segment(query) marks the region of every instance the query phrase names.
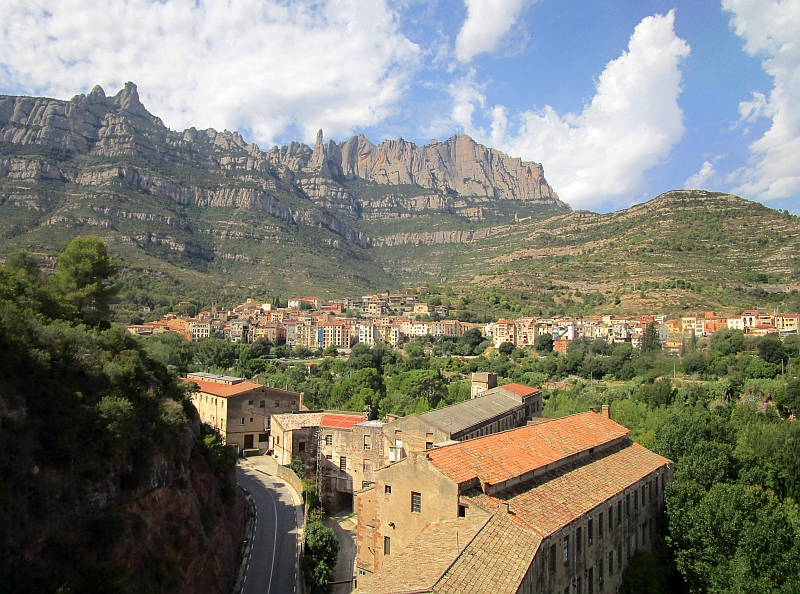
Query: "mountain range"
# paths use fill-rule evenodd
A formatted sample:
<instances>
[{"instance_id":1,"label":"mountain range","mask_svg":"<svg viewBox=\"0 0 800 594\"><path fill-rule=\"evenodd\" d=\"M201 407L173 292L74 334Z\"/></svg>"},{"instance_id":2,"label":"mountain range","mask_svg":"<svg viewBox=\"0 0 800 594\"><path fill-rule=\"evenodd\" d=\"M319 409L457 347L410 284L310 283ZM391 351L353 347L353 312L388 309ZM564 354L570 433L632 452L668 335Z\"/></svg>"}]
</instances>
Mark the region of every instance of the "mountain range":
<instances>
[{"instance_id":1,"label":"mountain range","mask_svg":"<svg viewBox=\"0 0 800 594\"><path fill-rule=\"evenodd\" d=\"M343 142L325 141L321 130L313 147L297 142L263 151L236 132L189 129L172 131L142 105L135 84L129 83L111 98L99 86L68 101L45 98L0 96L0 256L18 248L37 254L47 263L76 235L97 234L104 238L125 273L145 272L155 282L185 284L210 290L233 286L262 293L316 292L336 297L424 282L484 283L510 290L548 291L555 284L583 293L589 290L607 291L626 284L686 279L747 284L751 275L790 287L798 282L798 218L731 196L698 191L675 191L640 206L606 215L572 210L546 181L542 164L511 157L462 135L420 146L400 138L375 144L359 134Z\"/></svg>"}]
</instances>

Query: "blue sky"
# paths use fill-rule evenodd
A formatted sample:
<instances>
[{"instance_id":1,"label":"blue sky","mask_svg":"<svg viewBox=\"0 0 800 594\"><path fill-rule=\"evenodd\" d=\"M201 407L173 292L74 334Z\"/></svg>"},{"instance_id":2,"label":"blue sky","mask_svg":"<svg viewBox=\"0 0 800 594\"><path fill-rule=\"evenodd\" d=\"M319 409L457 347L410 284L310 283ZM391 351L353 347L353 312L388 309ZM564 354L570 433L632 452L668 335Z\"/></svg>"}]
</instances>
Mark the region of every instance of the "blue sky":
<instances>
[{"instance_id":1,"label":"blue sky","mask_svg":"<svg viewBox=\"0 0 800 594\"><path fill-rule=\"evenodd\" d=\"M0 6L0 93L70 97L100 84L112 95L129 79L137 83L144 104L174 130L189 127L237 130L264 149L295 139L311 143L318 128L337 141L361 131L374 142L400 136L421 144L462 132L514 156L543 163L547 180L571 206L604 212L647 200L666 190L688 187L730 191L800 215L800 0L659 1L493 0L388 1L384 0L233 0L213 2L194 0L5 0Z\"/></svg>"}]
</instances>

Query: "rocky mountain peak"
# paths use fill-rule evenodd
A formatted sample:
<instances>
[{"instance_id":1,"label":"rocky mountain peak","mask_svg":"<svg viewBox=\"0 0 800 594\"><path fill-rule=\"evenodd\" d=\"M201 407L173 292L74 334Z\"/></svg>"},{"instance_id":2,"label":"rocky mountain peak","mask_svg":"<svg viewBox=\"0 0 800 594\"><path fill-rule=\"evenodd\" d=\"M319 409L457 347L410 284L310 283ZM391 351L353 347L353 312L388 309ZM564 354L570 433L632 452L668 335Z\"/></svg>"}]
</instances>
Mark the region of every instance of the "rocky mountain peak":
<instances>
[{"instance_id":1,"label":"rocky mountain peak","mask_svg":"<svg viewBox=\"0 0 800 594\"><path fill-rule=\"evenodd\" d=\"M113 106L138 116L146 118L154 117L146 110L139 97L137 86L133 82L127 81L124 86L112 99Z\"/></svg>"}]
</instances>

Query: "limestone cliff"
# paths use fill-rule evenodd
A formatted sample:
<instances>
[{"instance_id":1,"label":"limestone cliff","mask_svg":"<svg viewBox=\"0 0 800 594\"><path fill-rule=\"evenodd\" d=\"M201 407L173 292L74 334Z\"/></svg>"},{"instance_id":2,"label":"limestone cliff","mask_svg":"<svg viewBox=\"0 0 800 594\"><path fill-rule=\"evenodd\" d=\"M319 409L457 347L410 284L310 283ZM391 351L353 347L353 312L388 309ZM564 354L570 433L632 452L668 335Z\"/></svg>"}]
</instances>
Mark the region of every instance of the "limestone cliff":
<instances>
[{"instance_id":1,"label":"limestone cliff","mask_svg":"<svg viewBox=\"0 0 800 594\"><path fill-rule=\"evenodd\" d=\"M470 243L488 237L494 228L519 220L570 211L545 180L542 164L515 159L462 135L420 146L401 139L374 144L360 134L338 144L319 133L313 147L296 141L264 151L235 132L197 129L171 130L144 107L135 84L128 82L116 95L108 96L99 86L68 101L37 97L0 96L0 254L20 247L52 255L56 243L77 234L97 233L150 267L156 257L181 269L228 273L236 262L247 263L254 281L261 275L296 279L292 259L338 261L359 284L388 270L366 251L375 246L462 242ZM337 283L337 267L320 264L313 278L326 273ZM473 230L463 232L467 221ZM436 219L435 230L427 225Z\"/></svg>"},{"instance_id":2,"label":"limestone cliff","mask_svg":"<svg viewBox=\"0 0 800 594\"><path fill-rule=\"evenodd\" d=\"M536 201L566 207L545 179L542 164L525 162L479 144L467 135L456 135L441 143L435 140L421 147L400 138L375 145L360 134L338 144L331 141L323 143L323 131L319 130L313 151L303 151L301 145L273 149L266 155L273 164L285 166L294 171L312 173L331 178L358 179L373 181L385 185L414 185L444 194Z\"/></svg>"}]
</instances>

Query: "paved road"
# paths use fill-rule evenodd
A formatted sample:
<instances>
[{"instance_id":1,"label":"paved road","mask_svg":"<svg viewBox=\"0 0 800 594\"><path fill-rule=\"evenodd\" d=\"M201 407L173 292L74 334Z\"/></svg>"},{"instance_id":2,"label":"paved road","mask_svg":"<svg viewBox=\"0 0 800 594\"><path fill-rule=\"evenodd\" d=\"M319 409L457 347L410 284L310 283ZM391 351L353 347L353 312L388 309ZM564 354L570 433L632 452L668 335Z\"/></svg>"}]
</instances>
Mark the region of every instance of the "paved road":
<instances>
[{"instance_id":1,"label":"paved road","mask_svg":"<svg viewBox=\"0 0 800 594\"><path fill-rule=\"evenodd\" d=\"M326 517L323 521L324 525L334 530L339 544L339 551L337 563L334 572L334 581L352 580L354 576L354 567L356 552L356 535L357 527L353 520L349 518L349 514L343 512ZM333 585L332 594L349 594L352 590L352 583Z\"/></svg>"},{"instance_id":2,"label":"paved road","mask_svg":"<svg viewBox=\"0 0 800 594\"><path fill-rule=\"evenodd\" d=\"M295 502L287 486L279 480L252 469L239 466L236 471L237 483L252 495L255 505L255 527L242 590L242 594L292 594L297 592L298 582L297 566L298 562L298 521L301 512Z\"/></svg>"}]
</instances>

